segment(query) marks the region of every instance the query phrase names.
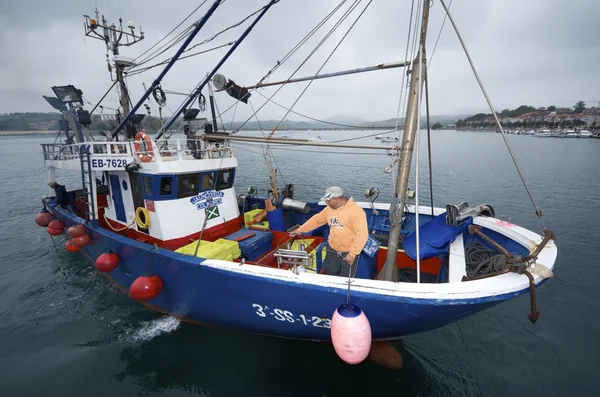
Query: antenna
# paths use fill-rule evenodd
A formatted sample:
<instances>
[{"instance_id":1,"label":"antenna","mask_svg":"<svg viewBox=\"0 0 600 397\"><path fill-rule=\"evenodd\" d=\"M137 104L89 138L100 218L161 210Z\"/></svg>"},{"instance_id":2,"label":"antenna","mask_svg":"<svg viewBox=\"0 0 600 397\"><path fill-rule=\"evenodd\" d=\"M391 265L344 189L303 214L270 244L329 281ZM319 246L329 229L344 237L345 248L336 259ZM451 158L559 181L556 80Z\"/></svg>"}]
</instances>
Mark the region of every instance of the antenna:
<instances>
[{"instance_id":1,"label":"antenna","mask_svg":"<svg viewBox=\"0 0 600 397\"><path fill-rule=\"evenodd\" d=\"M84 27L85 35L91 38L100 40L104 42L106 46L106 59L107 65L112 81L116 80L119 84L118 88L120 91L120 104L124 114L129 114L130 105L130 99L124 76L124 71L129 68L135 65L135 59L119 55L119 47L133 45L144 39L144 33L141 26L139 28L139 33L136 32L137 28L133 21L128 21L126 30L123 27L123 20L119 17L119 27L108 21L104 14L100 15L97 7L95 10L95 17L91 17L87 15L83 15L85 19ZM109 57L109 52L112 52L116 79L113 80L112 76L113 66Z\"/></svg>"}]
</instances>

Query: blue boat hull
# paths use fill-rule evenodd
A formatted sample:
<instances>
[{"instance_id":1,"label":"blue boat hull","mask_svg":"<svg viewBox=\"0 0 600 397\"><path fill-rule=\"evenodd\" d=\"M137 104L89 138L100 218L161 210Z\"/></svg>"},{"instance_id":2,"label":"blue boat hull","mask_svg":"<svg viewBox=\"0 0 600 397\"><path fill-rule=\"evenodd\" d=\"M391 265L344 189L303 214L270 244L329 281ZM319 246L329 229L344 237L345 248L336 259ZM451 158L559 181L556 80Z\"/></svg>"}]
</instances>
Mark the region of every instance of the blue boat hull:
<instances>
[{"instance_id":1,"label":"blue boat hull","mask_svg":"<svg viewBox=\"0 0 600 397\"><path fill-rule=\"evenodd\" d=\"M120 260L119 267L106 275L127 293L132 282L149 269L163 280L163 289L158 297L147 303L150 308L193 322L216 327L255 333L310 340L330 341L330 319L336 308L346 301L347 289L289 282L248 274L242 274L204 265L201 259L154 247L119 235L92 223L87 225L92 241L82 249L93 261L102 253L111 250L119 255ZM352 291L351 300L365 312L371 324L373 339L380 340L393 339L438 328L526 292L522 290L514 293L475 299L453 300L418 299ZM68 226L84 222L80 218L62 209L48 206L50 211Z\"/></svg>"}]
</instances>

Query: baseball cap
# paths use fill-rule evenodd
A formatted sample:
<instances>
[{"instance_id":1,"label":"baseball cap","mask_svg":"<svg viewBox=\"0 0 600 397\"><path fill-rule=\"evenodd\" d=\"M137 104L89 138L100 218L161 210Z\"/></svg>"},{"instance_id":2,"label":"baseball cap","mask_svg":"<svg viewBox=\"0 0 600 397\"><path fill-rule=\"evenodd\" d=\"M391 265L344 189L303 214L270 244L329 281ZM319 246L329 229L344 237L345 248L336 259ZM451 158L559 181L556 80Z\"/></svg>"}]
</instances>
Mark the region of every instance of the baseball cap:
<instances>
[{"instance_id":1,"label":"baseball cap","mask_svg":"<svg viewBox=\"0 0 600 397\"><path fill-rule=\"evenodd\" d=\"M325 194L320 200L321 201L327 201L332 198L343 196L343 192L341 188L336 186L335 186L327 188Z\"/></svg>"}]
</instances>

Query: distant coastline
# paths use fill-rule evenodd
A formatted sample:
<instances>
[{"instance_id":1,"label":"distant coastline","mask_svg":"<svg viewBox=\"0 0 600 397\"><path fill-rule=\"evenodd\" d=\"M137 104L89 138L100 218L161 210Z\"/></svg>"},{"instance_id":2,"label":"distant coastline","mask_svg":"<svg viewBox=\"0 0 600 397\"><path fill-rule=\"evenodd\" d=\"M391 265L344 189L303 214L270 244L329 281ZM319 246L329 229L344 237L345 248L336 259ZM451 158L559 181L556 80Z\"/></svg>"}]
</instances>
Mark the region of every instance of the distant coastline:
<instances>
[{"instance_id":1,"label":"distant coastline","mask_svg":"<svg viewBox=\"0 0 600 397\"><path fill-rule=\"evenodd\" d=\"M42 130L38 131L31 131L16 130L12 131L0 131L0 136L6 136L25 135L56 135L57 131Z\"/></svg>"}]
</instances>

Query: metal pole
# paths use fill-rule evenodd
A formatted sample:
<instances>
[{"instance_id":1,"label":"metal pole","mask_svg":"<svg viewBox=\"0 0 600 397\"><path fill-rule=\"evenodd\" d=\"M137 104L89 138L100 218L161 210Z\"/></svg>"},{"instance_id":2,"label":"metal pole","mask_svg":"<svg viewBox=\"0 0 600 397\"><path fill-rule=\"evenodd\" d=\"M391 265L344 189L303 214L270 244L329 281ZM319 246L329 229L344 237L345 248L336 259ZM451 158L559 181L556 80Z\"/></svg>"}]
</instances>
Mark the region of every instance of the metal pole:
<instances>
[{"instance_id":1,"label":"metal pole","mask_svg":"<svg viewBox=\"0 0 600 397\"><path fill-rule=\"evenodd\" d=\"M201 92L204 87L212 77L241 43L272 5L278 2L280 0L271 0L263 9L261 12L230 49L214 68L206 77L188 98L167 121L164 126L155 136L155 139L159 139L162 135L175 121L183 111L183 110L189 108L188 107Z\"/></svg>"},{"instance_id":2,"label":"metal pole","mask_svg":"<svg viewBox=\"0 0 600 397\"><path fill-rule=\"evenodd\" d=\"M397 281L398 270L396 263L396 256L400 238L402 221L410 173L414 143L419 131L420 123L418 119L418 102L419 92L422 88L423 82L419 60L426 63L426 57L421 52L425 47L430 1L424 1L422 19L419 52L412 63L410 93L409 103L407 108L405 128L400 151L399 166L394 199L390 208L390 216L391 222L386 260L378 277L379 280ZM418 207L415 213L418 217Z\"/></svg>"},{"instance_id":3,"label":"metal pole","mask_svg":"<svg viewBox=\"0 0 600 397\"><path fill-rule=\"evenodd\" d=\"M221 2L221 0L214 0L212 5L188 36L185 41L167 65L151 85L150 87L139 100L138 102L131 110L112 134L113 138L119 133L155 88L178 59L185 49L205 24L212 15Z\"/></svg>"},{"instance_id":4,"label":"metal pole","mask_svg":"<svg viewBox=\"0 0 600 397\"><path fill-rule=\"evenodd\" d=\"M95 111L100 104L105 98L112 89L117 83L117 81L114 81L112 85L110 87L105 93L99 101L90 112L90 116Z\"/></svg>"},{"instance_id":5,"label":"metal pole","mask_svg":"<svg viewBox=\"0 0 600 397\"><path fill-rule=\"evenodd\" d=\"M326 147L349 148L367 149L386 150L394 150L398 148L393 146L373 145L348 144L321 142L314 142L306 140L275 138L252 137L246 136L236 136L221 134L206 134L203 138L211 140L225 140L245 142L253 142L273 144L285 144L292 145L311 146Z\"/></svg>"},{"instance_id":6,"label":"metal pole","mask_svg":"<svg viewBox=\"0 0 600 397\"><path fill-rule=\"evenodd\" d=\"M410 62L393 62L391 63L386 63L368 67L354 69L337 72L328 73L319 75L285 80L276 82L264 83L260 83L256 85L244 87L244 88L249 89L265 87L299 82L334 77L365 72L395 68L404 67L410 64Z\"/></svg>"},{"instance_id":7,"label":"metal pole","mask_svg":"<svg viewBox=\"0 0 600 397\"><path fill-rule=\"evenodd\" d=\"M217 116L216 114L214 101L213 92L212 88L210 84L208 84L209 92L209 99L211 111L213 130L214 133L218 133L218 129Z\"/></svg>"}]
</instances>

